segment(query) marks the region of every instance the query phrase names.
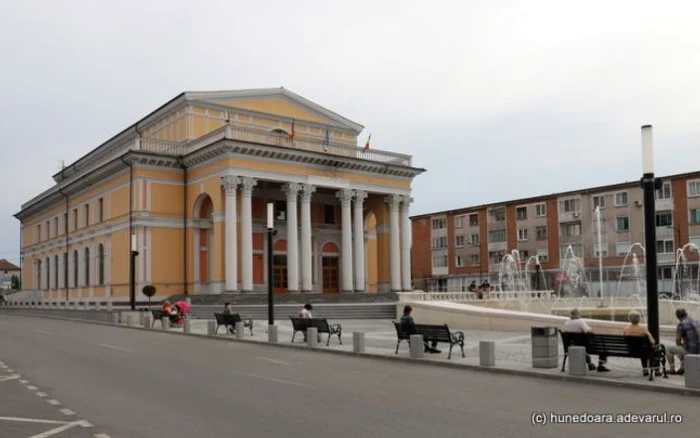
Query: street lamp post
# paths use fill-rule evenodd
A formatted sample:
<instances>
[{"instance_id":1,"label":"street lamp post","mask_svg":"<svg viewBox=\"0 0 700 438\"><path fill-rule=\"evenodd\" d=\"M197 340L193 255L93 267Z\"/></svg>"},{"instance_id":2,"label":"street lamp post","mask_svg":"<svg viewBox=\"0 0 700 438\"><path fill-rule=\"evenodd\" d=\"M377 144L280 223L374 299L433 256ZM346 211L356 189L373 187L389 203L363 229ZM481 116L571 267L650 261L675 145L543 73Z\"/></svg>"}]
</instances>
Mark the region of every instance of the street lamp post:
<instances>
[{"instance_id":1,"label":"street lamp post","mask_svg":"<svg viewBox=\"0 0 700 438\"><path fill-rule=\"evenodd\" d=\"M132 234L131 239L130 269L130 305L132 311L136 309L136 258L139 254L137 250L137 239L135 234Z\"/></svg>"},{"instance_id":2,"label":"street lamp post","mask_svg":"<svg viewBox=\"0 0 700 438\"><path fill-rule=\"evenodd\" d=\"M660 189L662 185L662 181L654 176L652 125L645 125L641 127L642 135L642 153L643 175L641 181L643 192L644 223L645 235L646 259L647 315L647 326L650 333L657 343L659 342L659 322L658 299L657 263L656 240L655 207L655 190Z\"/></svg>"},{"instance_id":3,"label":"street lamp post","mask_svg":"<svg viewBox=\"0 0 700 438\"><path fill-rule=\"evenodd\" d=\"M273 278L274 274L273 269L273 240L276 234L276 230L274 228L274 203L271 202L267 204L267 250L268 256L267 260L268 282L268 326L274 326L274 306L273 283Z\"/></svg>"}]
</instances>

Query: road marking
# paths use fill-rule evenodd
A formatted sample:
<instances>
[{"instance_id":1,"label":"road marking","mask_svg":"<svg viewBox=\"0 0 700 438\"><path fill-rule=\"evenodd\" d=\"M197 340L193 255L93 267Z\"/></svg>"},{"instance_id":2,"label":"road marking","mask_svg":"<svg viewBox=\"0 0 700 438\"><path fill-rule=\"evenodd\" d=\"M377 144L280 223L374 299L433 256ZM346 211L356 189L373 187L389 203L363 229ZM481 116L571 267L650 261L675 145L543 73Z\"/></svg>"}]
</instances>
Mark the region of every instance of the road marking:
<instances>
[{"instance_id":1,"label":"road marking","mask_svg":"<svg viewBox=\"0 0 700 438\"><path fill-rule=\"evenodd\" d=\"M108 344L98 344L99 346L116 350L127 352L133 352L133 350L121 347Z\"/></svg>"},{"instance_id":2,"label":"road marking","mask_svg":"<svg viewBox=\"0 0 700 438\"><path fill-rule=\"evenodd\" d=\"M21 379L23 380L19 380L19 383L26 385L29 383L28 380Z\"/></svg>"},{"instance_id":3,"label":"road marking","mask_svg":"<svg viewBox=\"0 0 700 438\"><path fill-rule=\"evenodd\" d=\"M43 398L48 396L49 395L43 392L36 392L36 395Z\"/></svg>"},{"instance_id":4,"label":"road marking","mask_svg":"<svg viewBox=\"0 0 700 438\"><path fill-rule=\"evenodd\" d=\"M37 387L32 385L29 385L26 387L30 390L36 391L38 389Z\"/></svg>"},{"instance_id":5,"label":"road marking","mask_svg":"<svg viewBox=\"0 0 700 438\"><path fill-rule=\"evenodd\" d=\"M0 417L0 421L22 422L29 423L55 424L66 424L69 422L63 421L50 420L38 419L29 418L15 417Z\"/></svg>"},{"instance_id":6,"label":"road marking","mask_svg":"<svg viewBox=\"0 0 700 438\"><path fill-rule=\"evenodd\" d=\"M48 431L29 437L30 438L46 438L51 436L56 435L66 430L70 429L74 427L79 426L85 427L84 424L85 422L82 420L64 424L63 425Z\"/></svg>"},{"instance_id":7,"label":"road marking","mask_svg":"<svg viewBox=\"0 0 700 438\"><path fill-rule=\"evenodd\" d=\"M19 379L21 376L17 374L9 376L0 376L0 382L3 382L12 380Z\"/></svg>"},{"instance_id":8,"label":"road marking","mask_svg":"<svg viewBox=\"0 0 700 438\"><path fill-rule=\"evenodd\" d=\"M8 371L6 372L13 373L14 373L14 370L9 368L5 369Z\"/></svg>"},{"instance_id":9,"label":"road marking","mask_svg":"<svg viewBox=\"0 0 700 438\"><path fill-rule=\"evenodd\" d=\"M75 412L69 409L65 408L61 409L60 408L60 412L67 416L75 415Z\"/></svg>"},{"instance_id":10,"label":"road marking","mask_svg":"<svg viewBox=\"0 0 700 438\"><path fill-rule=\"evenodd\" d=\"M255 356L258 358L264 360L268 362L284 365L290 365L290 363L279 360L278 360L271 358L259 356Z\"/></svg>"},{"instance_id":11,"label":"road marking","mask_svg":"<svg viewBox=\"0 0 700 438\"><path fill-rule=\"evenodd\" d=\"M112 438L109 435L102 433L98 434L96 434L95 433L94 438Z\"/></svg>"},{"instance_id":12,"label":"road marking","mask_svg":"<svg viewBox=\"0 0 700 438\"><path fill-rule=\"evenodd\" d=\"M315 387L307 384L277 378L250 373L237 371L232 371L233 373L259 379L271 381L279 383L283 383L297 386L310 388L315 390Z\"/></svg>"},{"instance_id":13,"label":"road marking","mask_svg":"<svg viewBox=\"0 0 700 438\"><path fill-rule=\"evenodd\" d=\"M56 406L60 405L60 402L54 399L51 399L47 400L47 402L48 404Z\"/></svg>"},{"instance_id":14,"label":"road marking","mask_svg":"<svg viewBox=\"0 0 700 438\"><path fill-rule=\"evenodd\" d=\"M52 333L44 331L38 330L35 331L38 333L48 335L52 335Z\"/></svg>"}]
</instances>

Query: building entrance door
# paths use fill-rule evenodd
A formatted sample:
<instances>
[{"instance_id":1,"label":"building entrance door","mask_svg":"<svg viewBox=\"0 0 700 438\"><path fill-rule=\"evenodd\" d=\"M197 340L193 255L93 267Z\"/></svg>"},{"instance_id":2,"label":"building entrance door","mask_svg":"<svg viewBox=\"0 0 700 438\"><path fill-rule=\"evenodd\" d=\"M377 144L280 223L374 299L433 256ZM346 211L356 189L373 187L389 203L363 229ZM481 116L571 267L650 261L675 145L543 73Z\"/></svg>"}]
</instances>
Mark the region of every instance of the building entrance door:
<instances>
[{"instance_id":1,"label":"building entrance door","mask_svg":"<svg viewBox=\"0 0 700 438\"><path fill-rule=\"evenodd\" d=\"M287 276L288 272L287 267L287 255L274 255L273 260L273 291L276 293L287 293L288 283Z\"/></svg>"},{"instance_id":2,"label":"building entrance door","mask_svg":"<svg viewBox=\"0 0 700 438\"><path fill-rule=\"evenodd\" d=\"M335 256L322 256L323 280L323 293L339 293L339 277L338 273L339 257Z\"/></svg>"}]
</instances>

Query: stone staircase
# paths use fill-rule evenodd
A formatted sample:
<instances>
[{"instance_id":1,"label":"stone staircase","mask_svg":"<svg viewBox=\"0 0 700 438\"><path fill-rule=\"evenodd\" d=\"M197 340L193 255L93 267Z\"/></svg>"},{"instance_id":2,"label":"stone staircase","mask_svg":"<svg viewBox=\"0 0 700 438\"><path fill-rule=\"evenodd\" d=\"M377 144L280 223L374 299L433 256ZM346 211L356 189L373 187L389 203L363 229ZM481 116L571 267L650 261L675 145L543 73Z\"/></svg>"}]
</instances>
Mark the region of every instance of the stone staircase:
<instances>
[{"instance_id":1,"label":"stone staircase","mask_svg":"<svg viewBox=\"0 0 700 438\"><path fill-rule=\"evenodd\" d=\"M310 303L315 306L318 304L348 304L371 303L396 303L398 298L396 293L354 293L342 294L296 293L294 294L275 294L274 299L275 304L288 304L301 306L306 303ZM166 298L171 302L183 300L189 297L193 306L222 306L226 302L230 302L233 306L244 305L267 305L267 293L234 294L223 293L221 294L183 295L175 295ZM153 303L161 303L165 298L157 296L153 298Z\"/></svg>"},{"instance_id":2,"label":"stone staircase","mask_svg":"<svg viewBox=\"0 0 700 438\"><path fill-rule=\"evenodd\" d=\"M325 304L314 304L313 315L318 318L326 318L335 320L342 319L396 319L396 303L327 303ZM268 313L267 304L249 305L251 304L241 305L232 304L233 311L239 313L243 319L247 318L263 320L267 319ZM190 314L191 319L214 319L213 314L222 312L223 305L193 305ZM275 319L287 319L290 315L295 316L299 313L303 304L279 304L275 303Z\"/></svg>"}]
</instances>

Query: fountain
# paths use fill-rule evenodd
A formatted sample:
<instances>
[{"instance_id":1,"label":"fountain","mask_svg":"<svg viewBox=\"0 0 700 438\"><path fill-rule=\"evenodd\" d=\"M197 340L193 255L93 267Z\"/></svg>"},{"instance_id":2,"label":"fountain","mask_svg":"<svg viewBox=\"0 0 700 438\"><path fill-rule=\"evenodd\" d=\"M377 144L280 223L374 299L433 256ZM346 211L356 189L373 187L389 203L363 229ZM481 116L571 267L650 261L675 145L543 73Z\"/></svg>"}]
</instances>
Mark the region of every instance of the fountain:
<instances>
[{"instance_id":1,"label":"fountain","mask_svg":"<svg viewBox=\"0 0 700 438\"><path fill-rule=\"evenodd\" d=\"M503 257L499 270L498 281L498 290L520 292L531 291L541 289L547 290L547 283L541 268L538 256L529 256L523 265L520 255L519 250L513 250ZM534 263L534 274L531 267Z\"/></svg>"},{"instance_id":2,"label":"fountain","mask_svg":"<svg viewBox=\"0 0 700 438\"><path fill-rule=\"evenodd\" d=\"M634 292L626 295L630 295L637 294L646 296L646 281L645 276L642 275L642 268L638 256L634 251L635 247L641 249L642 255L644 258L646 255L646 251L643 245L639 243L633 243L624 258L615 294L617 297L622 295L620 291L623 279L632 279L635 282L634 287ZM627 268L627 262L630 256L632 254L632 263L630 267L632 273L626 278L625 275L625 270Z\"/></svg>"},{"instance_id":3,"label":"fountain","mask_svg":"<svg viewBox=\"0 0 700 438\"><path fill-rule=\"evenodd\" d=\"M675 273L673 280L672 293L675 297L676 293L680 299L687 295L696 296L700 290L700 257L697 262L698 270L697 277L695 282L693 282L693 272L685 254L686 249L691 249L698 253L699 249L698 246L692 243L688 243L676 250Z\"/></svg>"},{"instance_id":4,"label":"fountain","mask_svg":"<svg viewBox=\"0 0 700 438\"><path fill-rule=\"evenodd\" d=\"M574 253L573 248L570 244L566 249L561 272L554 278L558 284L557 295L561 297L570 296L575 296L580 297L589 294L589 287L587 278L585 274L585 268L581 260Z\"/></svg>"}]
</instances>

